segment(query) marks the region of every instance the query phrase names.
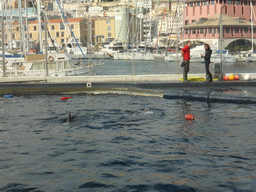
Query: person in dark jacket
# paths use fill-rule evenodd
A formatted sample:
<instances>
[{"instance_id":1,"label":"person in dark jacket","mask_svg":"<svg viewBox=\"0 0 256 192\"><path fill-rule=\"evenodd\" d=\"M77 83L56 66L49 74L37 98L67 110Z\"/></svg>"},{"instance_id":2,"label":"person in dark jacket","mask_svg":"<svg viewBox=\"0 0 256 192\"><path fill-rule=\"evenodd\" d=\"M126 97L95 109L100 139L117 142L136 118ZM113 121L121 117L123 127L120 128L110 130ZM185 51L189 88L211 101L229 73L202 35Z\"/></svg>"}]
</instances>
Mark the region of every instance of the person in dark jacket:
<instances>
[{"instance_id":1,"label":"person in dark jacket","mask_svg":"<svg viewBox=\"0 0 256 192\"><path fill-rule=\"evenodd\" d=\"M203 57L205 61L206 77L206 82L212 82L212 76L209 70L209 66L211 62L210 60L212 52L212 50L210 48L209 44L207 44L203 47L205 47L205 55L203 54L201 54L201 57Z\"/></svg>"}]
</instances>

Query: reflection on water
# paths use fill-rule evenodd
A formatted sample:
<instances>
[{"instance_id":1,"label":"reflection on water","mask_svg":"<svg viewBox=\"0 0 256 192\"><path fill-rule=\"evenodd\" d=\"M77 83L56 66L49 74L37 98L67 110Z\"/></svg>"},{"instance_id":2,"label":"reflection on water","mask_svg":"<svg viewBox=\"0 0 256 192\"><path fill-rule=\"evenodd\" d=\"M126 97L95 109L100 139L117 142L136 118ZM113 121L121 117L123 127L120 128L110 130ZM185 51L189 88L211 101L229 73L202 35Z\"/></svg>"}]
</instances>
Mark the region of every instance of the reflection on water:
<instances>
[{"instance_id":1,"label":"reflection on water","mask_svg":"<svg viewBox=\"0 0 256 192\"><path fill-rule=\"evenodd\" d=\"M255 139L256 133L254 122L256 109L255 105L211 104L196 102L185 102L181 100L167 100L162 98L121 95L98 95L94 96L82 95L73 95L71 100L61 101L59 96L37 96L6 98L0 98L0 122L1 126L0 133L0 191L7 191L139 191L255 191L255 172L256 164ZM188 112L195 116L195 121L186 121L184 117ZM68 111L72 111L73 122L67 122Z\"/></svg>"}]
</instances>

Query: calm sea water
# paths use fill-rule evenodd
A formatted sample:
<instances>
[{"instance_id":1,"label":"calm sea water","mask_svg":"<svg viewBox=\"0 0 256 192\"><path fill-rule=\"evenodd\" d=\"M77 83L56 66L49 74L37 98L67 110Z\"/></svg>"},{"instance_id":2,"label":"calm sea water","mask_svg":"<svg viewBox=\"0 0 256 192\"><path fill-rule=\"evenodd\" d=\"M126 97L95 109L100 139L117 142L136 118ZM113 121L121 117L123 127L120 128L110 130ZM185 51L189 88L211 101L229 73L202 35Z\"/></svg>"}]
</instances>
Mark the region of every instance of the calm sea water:
<instances>
[{"instance_id":1,"label":"calm sea water","mask_svg":"<svg viewBox=\"0 0 256 192\"><path fill-rule=\"evenodd\" d=\"M180 67L180 65L175 62L143 61L137 61L133 62L129 60L116 60L107 59L103 60L93 60L97 63L102 63L105 65L93 67L92 75L130 75L134 74L137 75L160 74L182 74L184 69ZM227 63L223 64L223 73L252 73L256 72L256 65L252 62L248 63L238 62L234 64ZM189 74L205 74L205 68L204 63L198 62L191 62ZM211 73L214 73L215 70L213 65L211 63L210 68Z\"/></svg>"},{"instance_id":2,"label":"calm sea water","mask_svg":"<svg viewBox=\"0 0 256 192\"><path fill-rule=\"evenodd\" d=\"M187 102L180 100L169 100L161 98L125 95L71 95L72 99L61 101L59 96L40 96L22 96L11 98L0 98L0 191L55 191L128 192L179 191L226 192L233 191L256 191L256 163L255 140L256 132L255 125L256 105L220 104L209 104L198 102ZM189 113L195 116L195 121L186 121L184 116ZM73 121L67 122L68 111L72 111Z\"/></svg>"}]
</instances>

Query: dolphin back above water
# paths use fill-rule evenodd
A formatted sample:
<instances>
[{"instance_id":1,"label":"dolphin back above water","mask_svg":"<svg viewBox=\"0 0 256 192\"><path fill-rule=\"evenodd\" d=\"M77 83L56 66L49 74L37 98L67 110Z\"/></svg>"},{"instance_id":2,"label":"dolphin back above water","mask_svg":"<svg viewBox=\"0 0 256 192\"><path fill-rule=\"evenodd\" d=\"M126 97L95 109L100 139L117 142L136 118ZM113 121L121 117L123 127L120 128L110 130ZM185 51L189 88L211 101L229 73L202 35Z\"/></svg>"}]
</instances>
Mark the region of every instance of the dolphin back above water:
<instances>
[{"instance_id":1,"label":"dolphin back above water","mask_svg":"<svg viewBox=\"0 0 256 192\"><path fill-rule=\"evenodd\" d=\"M67 122L69 122L73 121L73 119L71 115L71 111L70 111L67 118Z\"/></svg>"}]
</instances>

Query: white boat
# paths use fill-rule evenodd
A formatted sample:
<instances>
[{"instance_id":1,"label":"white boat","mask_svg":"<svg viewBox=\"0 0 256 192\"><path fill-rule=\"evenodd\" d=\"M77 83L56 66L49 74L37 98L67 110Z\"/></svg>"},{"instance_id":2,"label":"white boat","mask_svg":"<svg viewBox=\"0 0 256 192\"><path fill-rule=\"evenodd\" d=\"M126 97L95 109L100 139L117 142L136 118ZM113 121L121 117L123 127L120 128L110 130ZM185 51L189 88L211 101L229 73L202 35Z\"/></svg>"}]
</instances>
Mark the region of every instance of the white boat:
<instances>
[{"instance_id":1,"label":"white boat","mask_svg":"<svg viewBox=\"0 0 256 192\"><path fill-rule=\"evenodd\" d=\"M154 57L153 53L147 52L144 57L146 61L154 61Z\"/></svg>"},{"instance_id":2,"label":"white boat","mask_svg":"<svg viewBox=\"0 0 256 192\"><path fill-rule=\"evenodd\" d=\"M145 54L140 53L136 52L137 53L130 53L129 59L132 60L136 60L140 61L141 60L145 60Z\"/></svg>"},{"instance_id":3,"label":"white boat","mask_svg":"<svg viewBox=\"0 0 256 192\"><path fill-rule=\"evenodd\" d=\"M222 61L224 65L228 65L235 64L237 61L237 57L236 59L233 55L229 54L228 50L223 50L222 59ZM211 55L211 62L215 63L219 63L221 62L220 57L220 52L219 50L215 52Z\"/></svg>"},{"instance_id":4,"label":"white boat","mask_svg":"<svg viewBox=\"0 0 256 192\"><path fill-rule=\"evenodd\" d=\"M87 56L87 47L83 46L82 47L80 42L79 45L79 47L76 42L66 42L65 44L64 42L65 48L67 52L71 57L71 58L75 58L80 59L85 57L86 54Z\"/></svg>"},{"instance_id":5,"label":"white boat","mask_svg":"<svg viewBox=\"0 0 256 192\"><path fill-rule=\"evenodd\" d=\"M156 53L152 56L154 56L154 60L157 61L165 61L165 54L160 54Z\"/></svg>"},{"instance_id":6,"label":"white boat","mask_svg":"<svg viewBox=\"0 0 256 192\"><path fill-rule=\"evenodd\" d=\"M46 76L46 68L45 55L41 54L30 54L32 55L27 55L25 61L23 62L19 62L8 66L7 64L6 68L6 76L9 77L31 76ZM67 53L57 54L53 53L49 55L48 60L48 76L64 76L77 75L87 73L89 72L89 66L83 66L77 63L72 64L69 56Z\"/></svg>"}]
</instances>

